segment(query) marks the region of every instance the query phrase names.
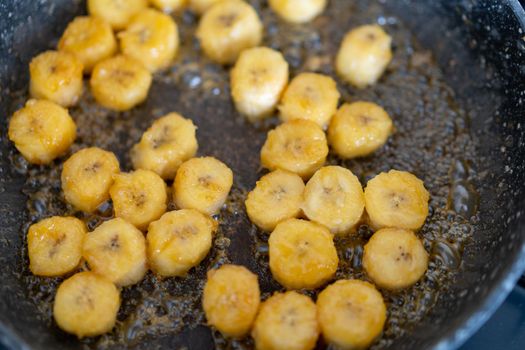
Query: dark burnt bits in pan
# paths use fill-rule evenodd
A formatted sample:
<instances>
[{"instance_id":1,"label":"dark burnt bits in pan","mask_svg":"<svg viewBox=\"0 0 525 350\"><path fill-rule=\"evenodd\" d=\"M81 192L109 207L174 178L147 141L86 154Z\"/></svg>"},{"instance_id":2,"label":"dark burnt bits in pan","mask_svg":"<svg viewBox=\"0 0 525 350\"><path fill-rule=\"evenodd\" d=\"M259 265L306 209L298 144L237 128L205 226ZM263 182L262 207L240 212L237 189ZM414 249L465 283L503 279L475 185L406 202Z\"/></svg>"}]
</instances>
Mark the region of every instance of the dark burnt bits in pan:
<instances>
[{"instance_id":1,"label":"dark burnt bits in pan","mask_svg":"<svg viewBox=\"0 0 525 350\"><path fill-rule=\"evenodd\" d=\"M149 273L137 286L125 288L122 293L123 303L115 332L98 338L83 341L93 345L135 343L150 336L172 334L205 322L199 306L205 270L230 260L245 264L262 276L269 275L264 246L267 235L262 235L250 225L242 209L245 190L252 187L259 176L257 155L266 133L247 125L233 110L229 97L228 75L195 52L191 38L194 25L180 30L188 40L183 40L178 65L155 75L148 102L129 112L119 114L102 109L94 103L89 91L85 92L78 105L69 111L79 126L79 141L71 150L96 145L115 152L122 162L123 170L131 170L128 151L151 122L151 115L157 117L175 109L194 120L206 141L201 148L201 154L211 154L229 162L236 176L236 182L227 208L220 215L221 222L211 255L184 280L174 279L159 280ZM383 148L379 149L373 156L358 160L342 160L333 155L328 158L329 164L339 164L349 168L364 183L378 173L393 168L405 169L420 176L431 193L429 217L420 232L427 252L438 239L457 251L471 235L476 225L446 208L450 182L448 171L457 158L471 160L476 167L474 145L467 130L452 127L457 119L466 117L454 104L452 95L435 63L431 62L423 69L410 67L412 53L422 51L401 22L387 25L386 30L393 38L396 48L392 63L377 85L363 90L355 90L336 77L344 100L373 100L389 111L397 130ZM301 71L315 70L334 76L331 58L335 55L344 33L359 24L371 23L386 15L379 4L366 2L331 1L325 12L307 26L293 26L279 21L261 1L253 1L254 7L259 11L268 33L264 43L283 52L294 76ZM440 259L443 249L434 249L430 257L429 270L423 279L412 288L395 293L384 292L389 313L383 337L376 343L376 347L387 345L405 332L428 312L439 295L445 291L453 279L453 270ZM35 219L55 214L62 215L75 212L66 206L54 190L61 181L58 162L52 168L29 166L25 190L33 201L47 203L29 211ZM356 236L336 238L335 243L340 256L345 255L336 274L337 278L366 278L361 265L363 246L370 236L369 230L360 226ZM43 281L28 274L27 265L22 268L22 276L28 285L29 295L45 319L50 320L50 307L57 283L55 279ZM264 297L279 287L269 279L263 277L261 285ZM252 236L232 239L228 256L224 252L235 233L240 231L253 232ZM182 84L189 71L200 78L200 84ZM252 244L255 251L256 236L263 247L256 253L248 252L244 243ZM23 173L25 166L17 166Z\"/></svg>"}]
</instances>

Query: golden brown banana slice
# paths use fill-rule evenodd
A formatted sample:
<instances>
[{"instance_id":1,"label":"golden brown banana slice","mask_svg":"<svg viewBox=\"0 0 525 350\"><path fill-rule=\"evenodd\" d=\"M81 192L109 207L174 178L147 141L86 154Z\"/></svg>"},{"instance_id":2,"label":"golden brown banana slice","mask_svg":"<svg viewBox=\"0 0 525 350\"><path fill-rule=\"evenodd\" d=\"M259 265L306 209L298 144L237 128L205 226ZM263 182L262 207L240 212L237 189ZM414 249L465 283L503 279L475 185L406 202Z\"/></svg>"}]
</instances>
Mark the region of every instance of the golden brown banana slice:
<instances>
[{"instance_id":1,"label":"golden brown banana slice","mask_svg":"<svg viewBox=\"0 0 525 350\"><path fill-rule=\"evenodd\" d=\"M300 207L302 202L305 185L302 179L296 174L281 170L275 170L261 178L257 183L255 188L249 193L245 202L247 213L251 221L260 228L266 231L272 231L279 222L291 218L298 217L301 211Z\"/></svg>"},{"instance_id":2,"label":"golden brown banana slice","mask_svg":"<svg viewBox=\"0 0 525 350\"><path fill-rule=\"evenodd\" d=\"M94 212L100 205L109 199L109 190L113 182L113 176L119 173L120 169L118 160L114 154L99 148L92 147L83 149L75 153L64 163L61 175L62 188L66 201L78 209L90 213Z\"/></svg>"},{"instance_id":3,"label":"golden brown banana slice","mask_svg":"<svg viewBox=\"0 0 525 350\"><path fill-rule=\"evenodd\" d=\"M237 110L251 121L255 121L268 116L274 111L284 89L288 82L288 64L281 53L275 50L265 47L258 47L245 50L241 53L231 72L231 90L233 99Z\"/></svg>"},{"instance_id":4,"label":"golden brown banana slice","mask_svg":"<svg viewBox=\"0 0 525 350\"><path fill-rule=\"evenodd\" d=\"M124 31L118 34L121 50L123 54L140 62L151 72L165 68L173 61L179 46L178 28L174 20L169 16L153 9L149 9L141 12L134 17Z\"/></svg>"},{"instance_id":5,"label":"golden brown banana slice","mask_svg":"<svg viewBox=\"0 0 525 350\"><path fill-rule=\"evenodd\" d=\"M187 4L188 0L150 0L150 3L158 9L164 12L169 13L177 11L183 9Z\"/></svg>"},{"instance_id":6,"label":"golden brown banana slice","mask_svg":"<svg viewBox=\"0 0 525 350\"><path fill-rule=\"evenodd\" d=\"M158 220L153 222L149 225L147 237L148 249L148 257L149 263L153 271L163 276L184 276L192 267L196 266L207 256L212 244L212 237L217 225L213 219L193 209L183 209L166 213Z\"/></svg>"},{"instance_id":7,"label":"golden brown banana slice","mask_svg":"<svg viewBox=\"0 0 525 350\"><path fill-rule=\"evenodd\" d=\"M358 280L339 280L325 289L318 295L317 304L318 319L320 324L322 333L326 341L341 349L360 349L367 348L382 332L386 318L386 308L382 296L373 285L367 282Z\"/></svg>"},{"instance_id":8,"label":"golden brown banana slice","mask_svg":"<svg viewBox=\"0 0 525 350\"><path fill-rule=\"evenodd\" d=\"M260 302L260 293L257 276L243 266L229 265L223 265L218 269L208 271L207 278L203 293L203 306L208 324L214 327L226 336L235 337L241 337L245 335L250 331L256 316Z\"/></svg>"},{"instance_id":9,"label":"golden brown banana slice","mask_svg":"<svg viewBox=\"0 0 525 350\"><path fill-rule=\"evenodd\" d=\"M415 230L419 229L424 223L428 214L428 208L429 194L422 181L412 174L404 171L391 170L387 173L381 173L369 181L365 189L365 206L372 226L377 229L385 227L394 227Z\"/></svg>"},{"instance_id":10,"label":"golden brown banana slice","mask_svg":"<svg viewBox=\"0 0 525 350\"><path fill-rule=\"evenodd\" d=\"M336 58L336 71L347 82L359 88L363 88L369 85L375 84L385 70L392 58L391 41L391 37L383 31L381 27L377 25L365 25L354 29L348 33L344 38Z\"/></svg>"},{"instance_id":11,"label":"golden brown banana slice","mask_svg":"<svg viewBox=\"0 0 525 350\"><path fill-rule=\"evenodd\" d=\"M386 289L395 290L406 288L416 283L423 275L427 269L428 265L428 255L422 243L416 235L411 231L403 229L391 228L384 228L374 233L370 240L364 247L363 266L370 278L379 286Z\"/></svg>"},{"instance_id":12,"label":"golden brown banana slice","mask_svg":"<svg viewBox=\"0 0 525 350\"><path fill-rule=\"evenodd\" d=\"M134 284L142 280L147 270L146 259L146 241L141 231L140 231L131 224L120 218L116 218L105 222L88 234L84 242L83 251L83 256L92 271L105 277L114 283L119 286L126 286Z\"/></svg>"},{"instance_id":13,"label":"golden brown banana slice","mask_svg":"<svg viewBox=\"0 0 525 350\"><path fill-rule=\"evenodd\" d=\"M195 209L201 212L209 215L213 215L217 213L225 202L233 183L233 173L229 167L220 161L212 157L204 157L200 158L192 158L181 165L177 172L173 185L175 202L178 208Z\"/></svg>"},{"instance_id":14,"label":"golden brown banana slice","mask_svg":"<svg viewBox=\"0 0 525 350\"><path fill-rule=\"evenodd\" d=\"M269 262L272 275L277 281L288 289L315 289L330 280L336 272L339 260L332 236L327 228L318 224L304 220L296 219L289 219L278 224L268 240L269 246Z\"/></svg>"},{"instance_id":15,"label":"golden brown banana slice","mask_svg":"<svg viewBox=\"0 0 525 350\"><path fill-rule=\"evenodd\" d=\"M75 55L83 64L85 72L91 72L95 64L114 55L117 50L117 43L111 27L107 22L99 18L88 16L79 16L69 23L58 44L58 49L61 51L69 52Z\"/></svg>"},{"instance_id":16,"label":"golden brown banana slice","mask_svg":"<svg viewBox=\"0 0 525 350\"><path fill-rule=\"evenodd\" d=\"M212 60L222 64L233 64L241 52L246 49L254 47L260 44L262 37L263 26L255 10L248 4L240 0L225 0L216 3L209 10L205 12L199 23L196 35L200 41L201 46L205 54Z\"/></svg>"},{"instance_id":17,"label":"golden brown banana slice","mask_svg":"<svg viewBox=\"0 0 525 350\"><path fill-rule=\"evenodd\" d=\"M130 173L122 173L114 176L114 182L109 191L113 204L116 218L119 217L134 225L141 230L146 230L150 222L159 219L166 210L167 206L167 190L165 182L153 171L139 169Z\"/></svg>"},{"instance_id":18,"label":"golden brown banana slice","mask_svg":"<svg viewBox=\"0 0 525 350\"><path fill-rule=\"evenodd\" d=\"M269 0L269 4L273 11L275 11L280 17L289 22L296 23L304 23L310 21L321 13L322 13L326 6L328 0Z\"/></svg>"},{"instance_id":19,"label":"golden brown banana slice","mask_svg":"<svg viewBox=\"0 0 525 350\"><path fill-rule=\"evenodd\" d=\"M147 0L88 0L87 5L88 11L90 15L100 18L107 22L116 30L120 30L126 27L127 24L131 21L132 17L146 9L147 5Z\"/></svg>"},{"instance_id":20,"label":"golden brown banana slice","mask_svg":"<svg viewBox=\"0 0 525 350\"><path fill-rule=\"evenodd\" d=\"M283 122L298 119L306 119L315 122L322 128L326 128L331 118L335 114L340 96L336 83L331 77L320 74L312 73L301 73L292 80L286 89L279 105L280 117Z\"/></svg>"},{"instance_id":21,"label":"golden brown banana slice","mask_svg":"<svg viewBox=\"0 0 525 350\"><path fill-rule=\"evenodd\" d=\"M76 125L66 109L50 101L30 99L26 102L25 106L14 113L9 123L8 137L28 162L38 164L47 164L67 151L76 138Z\"/></svg>"},{"instance_id":22,"label":"golden brown banana slice","mask_svg":"<svg viewBox=\"0 0 525 350\"><path fill-rule=\"evenodd\" d=\"M92 272L82 272L74 275L66 280L59 286L55 297L53 310L54 318L60 328L69 333L75 334L79 338L95 336L111 331L115 324L118 310L120 306L120 294L118 290L112 282Z\"/></svg>"},{"instance_id":23,"label":"golden brown banana slice","mask_svg":"<svg viewBox=\"0 0 525 350\"><path fill-rule=\"evenodd\" d=\"M76 104L83 90L83 65L74 55L66 52L51 51L47 51L32 59L30 66L30 93L33 98L49 100L65 107L71 106Z\"/></svg>"},{"instance_id":24,"label":"golden brown banana slice","mask_svg":"<svg viewBox=\"0 0 525 350\"><path fill-rule=\"evenodd\" d=\"M262 303L254 324L252 335L255 341L255 348L259 350L307 350L314 349L319 335L319 328L316 311L316 305L309 297L298 293L294 291L290 291L283 293L276 293L264 302Z\"/></svg>"},{"instance_id":25,"label":"golden brown banana slice","mask_svg":"<svg viewBox=\"0 0 525 350\"><path fill-rule=\"evenodd\" d=\"M33 274L41 276L59 276L67 273L75 269L79 264L82 254L82 245L87 231L83 222L76 218L72 217L64 217L54 216L40 221L30 226L27 235L27 239L28 253L30 262L29 267Z\"/></svg>"},{"instance_id":26,"label":"golden brown banana slice","mask_svg":"<svg viewBox=\"0 0 525 350\"><path fill-rule=\"evenodd\" d=\"M280 169L289 171L297 174L304 179L308 178L325 163L328 152L327 140L324 132L317 124L311 121L299 119L290 121L282 124L268 133L267 139L261 150L261 162L262 166L271 170Z\"/></svg>"},{"instance_id":27,"label":"golden brown banana slice","mask_svg":"<svg viewBox=\"0 0 525 350\"><path fill-rule=\"evenodd\" d=\"M385 144L392 131L392 120L384 109L374 103L360 101L349 104L342 105L332 119L328 131L328 140L330 145L337 154L343 158L350 158L366 156L372 153Z\"/></svg>"},{"instance_id":28,"label":"golden brown banana slice","mask_svg":"<svg viewBox=\"0 0 525 350\"><path fill-rule=\"evenodd\" d=\"M304 201L301 208L305 214L309 219L325 226L334 234L346 233L350 230L358 223L362 216L365 205L364 195L362 187L357 177L348 169L338 166L328 166L320 169L313 175L306 185L304 193Z\"/></svg>"},{"instance_id":29,"label":"golden brown banana slice","mask_svg":"<svg viewBox=\"0 0 525 350\"><path fill-rule=\"evenodd\" d=\"M107 108L119 111L127 110L141 103L146 99L152 80L151 73L139 62L131 58L121 55L102 61L95 66L93 70L90 82L92 93L98 103Z\"/></svg>"},{"instance_id":30,"label":"golden brown banana slice","mask_svg":"<svg viewBox=\"0 0 525 350\"><path fill-rule=\"evenodd\" d=\"M164 179L173 179L179 166L185 161L194 156L197 151L198 147L196 136L196 127L190 119L187 119L177 113L170 113L155 121L152 125L143 135L139 143L134 146L131 151L131 157L133 165L135 169L144 169L153 171Z\"/></svg>"},{"instance_id":31,"label":"golden brown banana slice","mask_svg":"<svg viewBox=\"0 0 525 350\"><path fill-rule=\"evenodd\" d=\"M205 12L214 5L225 0L189 0L189 8L193 11L198 14L202 14Z\"/></svg>"}]
</instances>

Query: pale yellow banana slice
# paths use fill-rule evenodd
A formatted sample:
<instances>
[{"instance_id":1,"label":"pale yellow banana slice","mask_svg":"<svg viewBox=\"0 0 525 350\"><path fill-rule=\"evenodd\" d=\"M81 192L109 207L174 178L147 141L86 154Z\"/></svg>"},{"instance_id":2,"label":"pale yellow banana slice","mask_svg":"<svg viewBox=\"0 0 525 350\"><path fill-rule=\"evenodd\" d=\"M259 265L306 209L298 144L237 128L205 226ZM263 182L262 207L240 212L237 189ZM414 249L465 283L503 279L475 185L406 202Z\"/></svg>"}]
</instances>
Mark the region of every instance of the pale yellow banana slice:
<instances>
[{"instance_id":1,"label":"pale yellow banana slice","mask_svg":"<svg viewBox=\"0 0 525 350\"><path fill-rule=\"evenodd\" d=\"M78 266L82 255L82 245L87 232L86 227L83 222L76 218L72 217L61 217L55 216L40 221L30 226L27 235L27 239L28 253L30 262L29 267L33 274L41 276L59 276L72 271Z\"/></svg>"},{"instance_id":2,"label":"pale yellow banana slice","mask_svg":"<svg viewBox=\"0 0 525 350\"><path fill-rule=\"evenodd\" d=\"M76 125L66 109L50 101L30 99L26 103L24 107L15 112L9 122L8 137L28 162L38 164L47 164L67 151L76 138Z\"/></svg>"},{"instance_id":3,"label":"pale yellow banana slice","mask_svg":"<svg viewBox=\"0 0 525 350\"><path fill-rule=\"evenodd\" d=\"M279 222L291 218L299 216L305 186L303 180L296 174L281 170L275 170L261 178L257 183L255 188L249 193L245 202L247 213L251 221L256 225L266 231L272 231Z\"/></svg>"},{"instance_id":4,"label":"pale yellow banana slice","mask_svg":"<svg viewBox=\"0 0 525 350\"><path fill-rule=\"evenodd\" d=\"M146 99L152 80L151 73L139 62L131 58L121 55L119 55L100 62L94 67L90 82L92 93L98 103L107 108L119 111L127 110L141 103Z\"/></svg>"},{"instance_id":5,"label":"pale yellow banana slice","mask_svg":"<svg viewBox=\"0 0 525 350\"><path fill-rule=\"evenodd\" d=\"M377 229L385 227L392 227L416 230L420 228L424 223L428 214L428 208L429 194L422 181L412 174L404 171L391 170L387 173L381 173L369 181L365 189L365 206L372 226Z\"/></svg>"},{"instance_id":6,"label":"pale yellow banana slice","mask_svg":"<svg viewBox=\"0 0 525 350\"><path fill-rule=\"evenodd\" d=\"M240 0L224 0L218 2L205 12L199 23L196 35L200 41L201 46L205 54L211 59L221 64L233 64L241 52L246 49L259 45L262 39L263 26L255 10L248 4Z\"/></svg>"},{"instance_id":7,"label":"pale yellow banana slice","mask_svg":"<svg viewBox=\"0 0 525 350\"><path fill-rule=\"evenodd\" d=\"M358 280L339 280L322 291L318 296L317 303L318 318L322 333L326 341L341 349L363 349L368 347L382 332L386 319L386 308L382 296L373 285L367 282Z\"/></svg>"},{"instance_id":8,"label":"pale yellow banana slice","mask_svg":"<svg viewBox=\"0 0 525 350\"><path fill-rule=\"evenodd\" d=\"M363 88L376 83L392 59L391 38L379 25L365 25L354 29L348 33L344 38L336 58L336 71L347 82L359 88Z\"/></svg>"},{"instance_id":9,"label":"pale yellow banana slice","mask_svg":"<svg viewBox=\"0 0 525 350\"><path fill-rule=\"evenodd\" d=\"M152 270L162 276L184 276L193 267L198 265L207 255L212 245L212 236L218 224L211 218L194 209L183 209L166 213L157 221L152 222L149 226L147 235L148 251L148 260Z\"/></svg>"},{"instance_id":10,"label":"pale yellow banana slice","mask_svg":"<svg viewBox=\"0 0 525 350\"><path fill-rule=\"evenodd\" d=\"M273 277L281 284L288 289L314 289L329 281L334 275L338 266L338 257L332 236L327 228L318 224L304 220L296 219L289 219L278 224L268 240L269 246L269 263Z\"/></svg>"},{"instance_id":11,"label":"pale yellow banana slice","mask_svg":"<svg viewBox=\"0 0 525 350\"><path fill-rule=\"evenodd\" d=\"M118 310L120 306L120 294L118 290L112 282L92 272L82 272L74 275L63 282L59 287L55 297L53 310L54 318L59 327L65 331L74 334L79 338L95 336L111 331L115 324Z\"/></svg>"},{"instance_id":12,"label":"pale yellow banana slice","mask_svg":"<svg viewBox=\"0 0 525 350\"><path fill-rule=\"evenodd\" d=\"M290 291L283 293L277 293L272 296L262 303L254 324L252 335L255 341L255 348L258 350L307 350L314 349L319 335L319 328L316 311L316 305L309 297L298 293L294 291Z\"/></svg>"},{"instance_id":13,"label":"pale yellow banana slice","mask_svg":"<svg viewBox=\"0 0 525 350\"><path fill-rule=\"evenodd\" d=\"M100 205L109 199L109 190L113 182L113 176L119 173L120 169L118 160L114 154L99 148L93 147L83 149L75 153L64 163L61 175L62 188L66 201L78 209L90 213L94 212Z\"/></svg>"},{"instance_id":14,"label":"pale yellow banana slice","mask_svg":"<svg viewBox=\"0 0 525 350\"><path fill-rule=\"evenodd\" d=\"M126 29L118 34L121 50L123 54L140 62L151 72L166 68L173 61L179 46L178 28L174 20L169 16L153 9L147 9L134 16Z\"/></svg>"},{"instance_id":15,"label":"pale yellow banana slice","mask_svg":"<svg viewBox=\"0 0 525 350\"><path fill-rule=\"evenodd\" d=\"M366 156L372 153L385 144L392 131L392 120L384 109L374 103L360 101L349 104L342 105L332 119L328 131L328 140L330 145L337 154L343 158L352 158Z\"/></svg>"},{"instance_id":16,"label":"pale yellow banana slice","mask_svg":"<svg viewBox=\"0 0 525 350\"><path fill-rule=\"evenodd\" d=\"M134 225L141 230L145 230L152 221L159 219L166 210L167 206L167 190L165 182L155 172L140 169L130 173L122 173L114 176L114 182L109 191L113 204L116 217L119 217Z\"/></svg>"},{"instance_id":17,"label":"pale yellow banana slice","mask_svg":"<svg viewBox=\"0 0 525 350\"><path fill-rule=\"evenodd\" d=\"M169 13L181 10L187 5L188 0L150 0L150 3L158 9L164 12Z\"/></svg>"},{"instance_id":18,"label":"pale yellow banana slice","mask_svg":"<svg viewBox=\"0 0 525 350\"><path fill-rule=\"evenodd\" d=\"M189 2L189 8L196 13L200 15L207 11L210 8L217 3L218 3L225 0L188 0Z\"/></svg>"},{"instance_id":19,"label":"pale yellow banana slice","mask_svg":"<svg viewBox=\"0 0 525 350\"><path fill-rule=\"evenodd\" d=\"M89 14L102 19L109 23L115 30L120 30L126 27L126 26L131 20L133 16L146 9L147 5L147 0L87 0L87 6Z\"/></svg>"},{"instance_id":20,"label":"pale yellow banana slice","mask_svg":"<svg viewBox=\"0 0 525 350\"><path fill-rule=\"evenodd\" d=\"M85 72L91 72L95 64L114 55L117 50L117 43L111 27L108 23L101 19L96 17L86 16L79 16L69 23L58 44L58 49L61 51L69 52L75 55L83 64Z\"/></svg>"},{"instance_id":21,"label":"pale yellow banana slice","mask_svg":"<svg viewBox=\"0 0 525 350\"><path fill-rule=\"evenodd\" d=\"M88 234L84 242L83 249L83 256L92 271L105 277L114 283L119 286L126 286L134 284L142 280L147 270L146 247L146 242L143 234L131 224L120 218L116 218L105 222Z\"/></svg>"},{"instance_id":22,"label":"pale yellow banana slice","mask_svg":"<svg viewBox=\"0 0 525 350\"><path fill-rule=\"evenodd\" d=\"M427 269L428 265L428 254L419 238L411 231L403 229L391 228L384 228L374 233L370 240L364 247L363 262L363 266L370 278L379 286L386 289L397 290L409 287L417 282L423 275Z\"/></svg>"},{"instance_id":23,"label":"pale yellow banana slice","mask_svg":"<svg viewBox=\"0 0 525 350\"><path fill-rule=\"evenodd\" d=\"M269 4L273 11L275 11L280 17L289 22L296 23L304 23L310 21L321 13L322 13L326 6L328 0L269 0Z\"/></svg>"},{"instance_id":24,"label":"pale yellow banana slice","mask_svg":"<svg viewBox=\"0 0 525 350\"><path fill-rule=\"evenodd\" d=\"M269 132L266 141L261 150L261 162L262 166L271 170L280 169L289 171L297 174L304 179L308 178L317 170L324 165L328 152L327 140L324 132L317 124L311 121L299 119L284 123Z\"/></svg>"},{"instance_id":25,"label":"pale yellow banana slice","mask_svg":"<svg viewBox=\"0 0 525 350\"><path fill-rule=\"evenodd\" d=\"M29 69L30 71L30 93L33 98L40 98L49 100L65 107L75 105L78 101L83 89L83 64L72 54L65 52L51 51L47 51L32 59Z\"/></svg>"},{"instance_id":26,"label":"pale yellow banana slice","mask_svg":"<svg viewBox=\"0 0 525 350\"><path fill-rule=\"evenodd\" d=\"M260 293L257 276L243 266L229 265L223 265L218 269L208 271L207 279L203 293L203 306L208 324L214 327L226 336L235 337L241 337L245 335L250 331L256 316L260 302Z\"/></svg>"},{"instance_id":27,"label":"pale yellow banana slice","mask_svg":"<svg viewBox=\"0 0 525 350\"><path fill-rule=\"evenodd\" d=\"M338 166L328 166L320 169L313 175L306 185L304 193L304 201L301 207L305 215L311 220L326 226L332 233L336 234L347 233L358 223L362 216L365 205L364 193L361 185L357 177L348 169Z\"/></svg>"},{"instance_id":28,"label":"pale yellow banana slice","mask_svg":"<svg viewBox=\"0 0 525 350\"><path fill-rule=\"evenodd\" d=\"M201 158L192 158L181 165L178 170L173 185L175 202L178 208L191 209L195 209L201 212L209 215L213 215L217 213L225 202L233 183L233 173L229 167L220 161L212 157L203 157Z\"/></svg>"},{"instance_id":29,"label":"pale yellow banana slice","mask_svg":"<svg viewBox=\"0 0 525 350\"><path fill-rule=\"evenodd\" d=\"M280 117L283 122L298 119L306 119L315 122L321 127L325 129L333 115L335 114L340 96L336 83L331 77L320 74L312 73L301 73L292 80L286 89L279 105Z\"/></svg>"},{"instance_id":30,"label":"pale yellow banana slice","mask_svg":"<svg viewBox=\"0 0 525 350\"><path fill-rule=\"evenodd\" d=\"M280 97L288 82L288 64L281 53L275 50L265 47L257 47L245 50L241 53L231 72L231 92L237 110L251 121L255 121L271 115L275 109Z\"/></svg>"},{"instance_id":31,"label":"pale yellow banana slice","mask_svg":"<svg viewBox=\"0 0 525 350\"><path fill-rule=\"evenodd\" d=\"M165 179L173 179L179 166L185 161L194 156L197 151L198 147L196 136L196 127L190 119L187 119L177 113L170 113L155 121L147 131L142 136L140 142L133 147L131 151L131 157L133 165L135 169L144 169L153 171Z\"/></svg>"}]
</instances>

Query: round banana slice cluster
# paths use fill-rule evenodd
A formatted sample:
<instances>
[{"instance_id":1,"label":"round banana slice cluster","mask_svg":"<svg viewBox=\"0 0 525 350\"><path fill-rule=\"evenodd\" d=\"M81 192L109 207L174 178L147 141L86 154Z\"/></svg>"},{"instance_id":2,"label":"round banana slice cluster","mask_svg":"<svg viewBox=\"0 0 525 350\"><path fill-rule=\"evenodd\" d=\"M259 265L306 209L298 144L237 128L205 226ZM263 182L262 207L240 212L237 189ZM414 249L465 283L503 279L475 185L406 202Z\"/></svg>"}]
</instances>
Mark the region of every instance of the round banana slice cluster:
<instances>
[{"instance_id":1,"label":"round banana slice cluster","mask_svg":"<svg viewBox=\"0 0 525 350\"><path fill-rule=\"evenodd\" d=\"M57 51L45 51L30 62L30 99L9 121L9 138L30 163L47 164L66 153L76 137L76 124L65 108L76 105L84 92L84 73L89 75L90 92L99 104L111 110L124 111L146 101L155 73L173 63L179 48L179 28L169 13L187 8L201 16L196 34L204 55L220 65L232 65L230 79L232 100L238 112L254 123L277 113L282 123L269 132L260 153L261 166L271 171L260 178L245 200L247 216L257 227L270 233L268 241L270 271L275 280L289 291L277 292L262 302L257 275L242 266L224 265L208 272L201 303L208 323L227 337L239 338L251 334L257 349L289 349L306 350L315 348L319 335L338 348L366 348L382 333L387 313L383 297L373 284L358 280L334 280L340 259L333 236L355 234L358 225L366 222L375 232L364 247L363 266L369 280L382 289L395 291L412 286L426 273L429 257L422 240L416 234L428 217L429 194L421 180L409 172L394 170L376 175L364 188L349 168L325 164L330 150L342 160L368 156L383 146L393 131L393 120L380 105L362 100L339 105L341 95L333 77L313 72L301 72L290 80L289 65L281 52L261 45L264 25L252 5L239 0L87 0L88 16L77 17L68 25L58 43ZM114 153L95 147L81 148L63 163L61 178L63 197L72 210L90 214L105 210L110 200L114 214L89 233L84 221L71 216L46 218L30 226L27 235L29 267L34 275L51 277L68 276L57 289L53 312L58 327L81 338L99 335L114 328L120 304L120 288L139 283L149 270L161 277L184 276L203 261L211 249L218 222L212 217L220 212L233 185L233 171L215 157L195 157L198 149L195 124L175 111L155 120L129 152L133 168L121 173L119 161ZM392 59L391 38L378 25L365 25L349 31L342 41L334 67L343 80L360 89L377 82ZM308 22L323 13L327 0L269 0L269 7L282 19L295 24ZM316 301L294 290L312 290L323 288ZM166 213L169 204L178 208Z\"/></svg>"},{"instance_id":2,"label":"round banana slice cluster","mask_svg":"<svg viewBox=\"0 0 525 350\"><path fill-rule=\"evenodd\" d=\"M71 155L63 164L61 178L64 197L74 210L93 213L101 209L111 199L114 217L105 221L89 233L81 220L73 217L51 217L34 224L28 230L27 239L30 270L38 276L62 276L79 270L83 263L90 272L78 272L61 284L55 299L55 319L60 328L81 337L98 335L109 331L113 328L120 303L119 288L139 283L149 269L160 276L184 276L208 255L218 223L211 217L221 209L230 191L233 181L233 173L225 164L212 157L191 158L198 148L195 132L196 128L191 121L176 113L171 113L154 122L131 152L136 170L126 173L120 171L119 161L113 153L96 147L84 148ZM32 108L34 103L40 103L43 111L50 111L45 115L30 113L26 110L19 111L16 117L28 119L30 127L38 122L45 128L48 123L65 128L68 124L63 120L54 120L57 111L66 111L51 102L31 100L26 108ZM173 179L173 201L179 209L166 213L169 200L167 186L163 178ZM67 307L71 308L71 314L67 314Z\"/></svg>"}]
</instances>

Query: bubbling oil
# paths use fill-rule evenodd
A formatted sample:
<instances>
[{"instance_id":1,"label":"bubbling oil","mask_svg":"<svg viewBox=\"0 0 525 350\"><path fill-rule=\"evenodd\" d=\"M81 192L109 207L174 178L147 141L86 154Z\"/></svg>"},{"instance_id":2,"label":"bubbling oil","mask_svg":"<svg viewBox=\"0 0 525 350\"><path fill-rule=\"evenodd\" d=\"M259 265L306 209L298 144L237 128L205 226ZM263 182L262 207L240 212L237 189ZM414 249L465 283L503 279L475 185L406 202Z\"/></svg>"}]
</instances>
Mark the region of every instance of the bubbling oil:
<instances>
[{"instance_id":1,"label":"bubbling oil","mask_svg":"<svg viewBox=\"0 0 525 350\"><path fill-rule=\"evenodd\" d=\"M363 184L380 172L394 169L410 171L422 179L431 194L429 217L418 234L430 256L429 268L423 278L412 287L396 292L381 290L388 308L388 318L382 337L371 346L375 349L384 348L408 332L431 312L441 294L445 293L462 267L463 248L476 229L478 197L473 185L476 181L476 145L469 133L466 113L456 105L453 94L429 52L420 47L408 29L396 18L389 15L379 1L357 0L331 0L325 12L309 24L301 26L284 23L273 14L263 0L252 0L263 21L266 35L264 44L282 51L290 66L292 76L305 71L315 71L333 76L337 81L344 102L363 100L376 102L386 109L394 120L395 132L385 146L367 158L344 161L331 154L327 163L341 165L351 170ZM149 272L139 284L122 289L122 304L115 329L107 335L81 340L89 348L123 347L142 344L142 349L159 337L179 335L205 325L201 296L207 270L228 263L242 264L258 274L263 298L283 289L271 276L268 265L268 234L257 229L246 217L244 202L247 193L264 173L259 166L259 151L268 130L278 124L278 118L274 117L252 126L235 112L230 98L228 69L212 63L202 55L194 35L198 18L186 12L177 15L182 45L178 58L172 67L156 74L147 103L123 113L110 112L97 105L86 87L78 106L69 109L78 126L78 137L69 154L47 166L31 166L17 153L12 150L11 163L17 172L28 177L22 191L27 195L28 222L22 228L20 277L27 288L27 297L35 304L37 316L58 332L52 320L52 305L56 289L63 278L42 278L34 276L29 272L25 235L30 224L51 215L74 215L84 220L90 231L113 216L111 202L104 203L95 214L78 213L65 202L61 189L60 176L63 161L72 153L84 147L97 146L116 152L124 172L131 169L129 150L153 120L168 112L177 111L192 119L198 127L199 155L214 155L234 169L234 187L223 210L216 218L220 223L210 255L183 278L160 278ZM335 77L332 62L345 31L364 23L380 23L394 39L394 59L377 85L360 91L352 88ZM362 223L353 235L334 238L340 260L336 278L357 278L367 280L362 264L363 247L374 232ZM222 349L252 349L252 339L226 340L216 331L211 332L215 347ZM21 107L27 97L24 91L11 107L12 112ZM305 292L315 299L319 290ZM171 202L168 210L177 209ZM319 347L326 347L320 339Z\"/></svg>"}]
</instances>

